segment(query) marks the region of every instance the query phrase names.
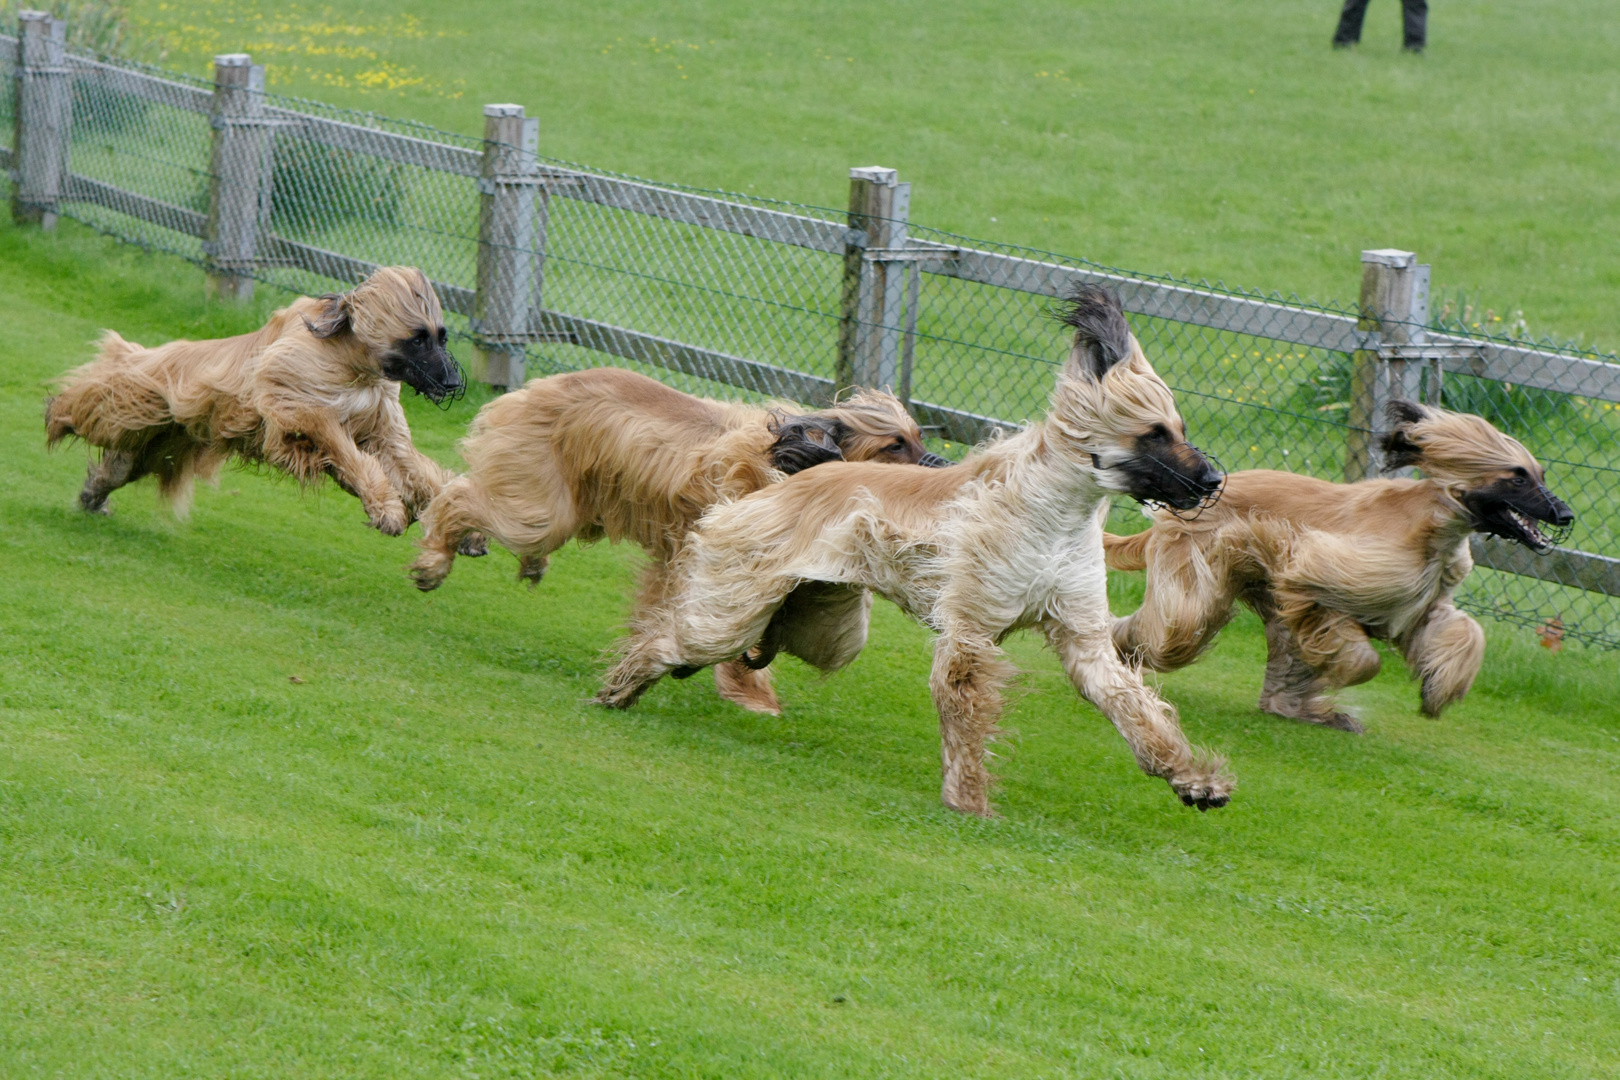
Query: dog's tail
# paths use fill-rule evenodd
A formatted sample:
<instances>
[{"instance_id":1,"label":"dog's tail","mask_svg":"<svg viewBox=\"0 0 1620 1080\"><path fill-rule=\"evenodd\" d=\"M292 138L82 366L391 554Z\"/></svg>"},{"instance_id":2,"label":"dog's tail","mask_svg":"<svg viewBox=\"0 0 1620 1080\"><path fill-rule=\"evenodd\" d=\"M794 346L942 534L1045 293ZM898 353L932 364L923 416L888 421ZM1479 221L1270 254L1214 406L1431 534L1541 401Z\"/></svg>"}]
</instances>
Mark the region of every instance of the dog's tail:
<instances>
[{"instance_id":1,"label":"dog's tail","mask_svg":"<svg viewBox=\"0 0 1620 1080\"><path fill-rule=\"evenodd\" d=\"M1124 571L1140 571L1147 568L1146 548L1153 530L1149 529L1130 536L1121 536L1105 533L1103 538L1106 563L1109 569Z\"/></svg>"},{"instance_id":2,"label":"dog's tail","mask_svg":"<svg viewBox=\"0 0 1620 1080\"><path fill-rule=\"evenodd\" d=\"M45 420L48 447L74 435L96 446L121 450L132 436L171 420L167 395L153 375L131 362L148 351L109 330L101 337L97 359L65 374L58 384L58 392L47 400Z\"/></svg>"}]
</instances>

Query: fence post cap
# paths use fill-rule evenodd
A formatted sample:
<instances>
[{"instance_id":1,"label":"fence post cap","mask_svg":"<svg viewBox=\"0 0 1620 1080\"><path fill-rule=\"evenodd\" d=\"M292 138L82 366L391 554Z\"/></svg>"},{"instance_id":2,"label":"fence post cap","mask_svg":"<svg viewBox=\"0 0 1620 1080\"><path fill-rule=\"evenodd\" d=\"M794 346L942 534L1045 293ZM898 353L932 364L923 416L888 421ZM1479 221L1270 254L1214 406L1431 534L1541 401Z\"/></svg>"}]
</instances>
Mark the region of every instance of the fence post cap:
<instances>
[{"instance_id":1,"label":"fence post cap","mask_svg":"<svg viewBox=\"0 0 1620 1080\"><path fill-rule=\"evenodd\" d=\"M1417 258L1415 253L1398 249L1372 249L1361 251L1361 260L1364 265L1370 264L1387 266L1398 269L1410 268L1414 266Z\"/></svg>"},{"instance_id":2,"label":"fence post cap","mask_svg":"<svg viewBox=\"0 0 1620 1080\"><path fill-rule=\"evenodd\" d=\"M522 105L508 103L488 104L483 106L483 116L496 118L505 117L521 117L525 115L525 110Z\"/></svg>"},{"instance_id":3,"label":"fence post cap","mask_svg":"<svg viewBox=\"0 0 1620 1080\"><path fill-rule=\"evenodd\" d=\"M214 64L218 67L252 67L251 55L247 53L230 53L228 54L217 54L214 58Z\"/></svg>"},{"instance_id":4,"label":"fence post cap","mask_svg":"<svg viewBox=\"0 0 1620 1080\"><path fill-rule=\"evenodd\" d=\"M863 180L889 187L895 187L898 183L898 174L896 169L879 166L855 167L850 169L850 180Z\"/></svg>"}]
</instances>

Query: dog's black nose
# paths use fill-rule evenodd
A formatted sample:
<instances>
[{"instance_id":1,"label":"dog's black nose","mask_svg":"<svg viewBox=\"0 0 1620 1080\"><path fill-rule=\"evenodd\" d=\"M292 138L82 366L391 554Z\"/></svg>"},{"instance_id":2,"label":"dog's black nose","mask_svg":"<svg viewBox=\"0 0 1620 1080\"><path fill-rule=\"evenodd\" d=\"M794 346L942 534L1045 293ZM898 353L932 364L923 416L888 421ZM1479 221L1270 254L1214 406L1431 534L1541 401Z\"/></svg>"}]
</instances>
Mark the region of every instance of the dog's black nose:
<instances>
[{"instance_id":1,"label":"dog's black nose","mask_svg":"<svg viewBox=\"0 0 1620 1080\"><path fill-rule=\"evenodd\" d=\"M1195 482L1205 495L1210 494L1221 488L1225 478L1223 474L1211 464L1206 463L1205 468Z\"/></svg>"},{"instance_id":2,"label":"dog's black nose","mask_svg":"<svg viewBox=\"0 0 1620 1080\"><path fill-rule=\"evenodd\" d=\"M1555 526L1564 527L1572 524L1576 518L1568 505L1556 497L1550 497L1551 509L1551 521Z\"/></svg>"},{"instance_id":3,"label":"dog's black nose","mask_svg":"<svg viewBox=\"0 0 1620 1080\"><path fill-rule=\"evenodd\" d=\"M925 453L918 460L917 464L930 468L940 468L953 466L955 462L936 454L930 453Z\"/></svg>"}]
</instances>

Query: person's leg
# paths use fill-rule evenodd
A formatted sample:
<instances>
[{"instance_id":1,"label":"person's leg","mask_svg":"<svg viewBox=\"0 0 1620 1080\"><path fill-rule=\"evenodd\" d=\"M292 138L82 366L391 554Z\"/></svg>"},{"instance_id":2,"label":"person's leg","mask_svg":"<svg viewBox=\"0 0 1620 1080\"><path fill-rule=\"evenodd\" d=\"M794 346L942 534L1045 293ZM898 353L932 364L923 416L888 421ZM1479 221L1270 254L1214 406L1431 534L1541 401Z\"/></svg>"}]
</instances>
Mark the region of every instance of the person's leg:
<instances>
[{"instance_id":1,"label":"person's leg","mask_svg":"<svg viewBox=\"0 0 1620 1080\"><path fill-rule=\"evenodd\" d=\"M1422 52L1426 45L1426 26L1427 4L1426 0L1403 0L1403 46L1407 51Z\"/></svg>"},{"instance_id":2,"label":"person's leg","mask_svg":"<svg viewBox=\"0 0 1620 1080\"><path fill-rule=\"evenodd\" d=\"M1333 40L1334 47L1343 48L1359 42L1368 0L1345 0L1338 25Z\"/></svg>"}]
</instances>

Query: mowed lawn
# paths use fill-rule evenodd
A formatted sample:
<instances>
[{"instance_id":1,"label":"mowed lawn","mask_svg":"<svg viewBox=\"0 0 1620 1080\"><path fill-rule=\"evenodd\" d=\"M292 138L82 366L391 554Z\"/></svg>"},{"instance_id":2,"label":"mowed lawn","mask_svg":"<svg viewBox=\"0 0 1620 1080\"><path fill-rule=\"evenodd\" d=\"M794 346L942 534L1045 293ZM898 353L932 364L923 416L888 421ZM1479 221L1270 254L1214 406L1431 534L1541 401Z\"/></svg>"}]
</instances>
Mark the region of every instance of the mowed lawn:
<instances>
[{"instance_id":1,"label":"mowed lawn","mask_svg":"<svg viewBox=\"0 0 1620 1080\"><path fill-rule=\"evenodd\" d=\"M1361 739L1257 715L1262 641L1251 619L1234 624L1210 660L1163 682L1194 740L1228 752L1242 783L1230 807L1200 816L1136 771L1122 742L1028 638L1010 644L1028 673L998 762L1000 819L970 821L941 808L927 636L880 603L871 646L851 669L827 680L782 663L784 718L760 718L718 701L706 676L658 686L635 711L613 714L585 704L624 609L635 559L612 547L563 551L540 590L518 587L509 555L462 561L441 591L419 596L403 576L410 544L371 533L355 500L252 472L230 471L177 523L147 482L117 494L110 519L75 510L85 451L44 452L39 414L47 380L81 360L104 325L144 342L243 331L263 313L204 307L198 271L90 236L69 223L52 237L0 225L0 464L0 1075L96 1077L960 1076L1601 1077L1620 1068L1620 683L1615 656L1572 648L1555 655L1496 625L1480 685L1440 723L1422 718L1399 665L1350 695L1370 727ZM420 442L447 463L474 405L439 412L411 402Z\"/></svg>"},{"instance_id":2,"label":"mowed lawn","mask_svg":"<svg viewBox=\"0 0 1620 1080\"><path fill-rule=\"evenodd\" d=\"M912 220L977 237L1025 244L1141 271L1223 279L1234 285L1356 302L1361 249L1405 247L1433 264L1437 302L1466 290L1481 316L1523 310L1532 328L1620 348L1620 81L1615 78L1620 29L1613 0L1513 3L1502 0L1446 0L1433 6L1427 55L1401 55L1398 0L1374 0L1359 51L1332 52L1336 0L1027 0L893 0L884 4L627 0L595 4L497 0L428 4L399 0L359 0L336 9L271 0L129 0L138 35L168 47L167 62L202 75L213 53L248 50L269 66L271 88L478 134L484 102L518 102L540 119L543 153L653 178L844 207L849 166L886 164L914 183Z\"/></svg>"}]
</instances>

